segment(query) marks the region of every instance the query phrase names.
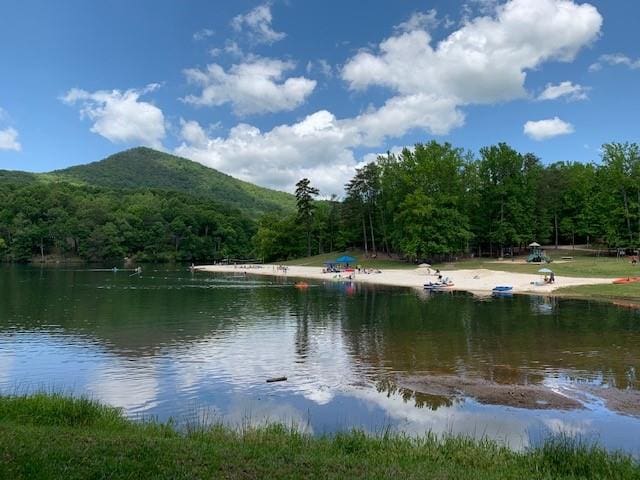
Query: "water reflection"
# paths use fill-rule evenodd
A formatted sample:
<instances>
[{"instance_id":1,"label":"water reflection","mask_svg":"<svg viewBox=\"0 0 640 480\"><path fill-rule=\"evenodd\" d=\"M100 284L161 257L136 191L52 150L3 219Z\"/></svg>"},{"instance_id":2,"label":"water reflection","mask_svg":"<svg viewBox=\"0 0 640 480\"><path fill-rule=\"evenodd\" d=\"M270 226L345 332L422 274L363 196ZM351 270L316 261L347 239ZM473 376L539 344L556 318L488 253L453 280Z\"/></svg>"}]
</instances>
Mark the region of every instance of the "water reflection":
<instances>
[{"instance_id":1,"label":"water reflection","mask_svg":"<svg viewBox=\"0 0 640 480\"><path fill-rule=\"evenodd\" d=\"M139 279L111 273L4 267L0 270L0 390L47 388L93 395L135 416L148 414L191 421L207 416L239 425L275 420L303 425L309 432L322 433L357 426L374 432L389 427L411 433L462 433L501 439L516 449L534 444L550 432L598 436L606 445L634 451L640 434L640 420L610 411L601 404L584 400L587 408L574 411L531 410L480 404L463 396L425 394L398 385L398 377L443 375L476 378L502 385L542 385L568 395L583 385L609 385L634 391L639 388L637 373L640 361L640 316L637 310L615 308L605 304L539 297L479 299L467 294L428 294L406 289L378 288L332 282L315 285L304 291L293 288L293 280L207 275L148 268ZM267 377L288 376L287 383L265 384Z\"/></svg>"}]
</instances>

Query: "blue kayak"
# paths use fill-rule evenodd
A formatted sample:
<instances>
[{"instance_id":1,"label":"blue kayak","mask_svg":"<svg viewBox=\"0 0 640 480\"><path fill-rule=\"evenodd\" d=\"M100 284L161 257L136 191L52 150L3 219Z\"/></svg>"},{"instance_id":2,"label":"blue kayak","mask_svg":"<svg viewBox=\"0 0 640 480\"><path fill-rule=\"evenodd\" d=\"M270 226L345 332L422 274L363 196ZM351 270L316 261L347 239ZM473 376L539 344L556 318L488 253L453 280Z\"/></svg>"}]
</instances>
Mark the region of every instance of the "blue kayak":
<instances>
[{"instance_id":1,"label":"blue kayak","mask_svg":"<svg viewBox=\"0 0 640 480\"><path fill-rule=\"evenodd\" d=\"M511 286L495 286L492 291L495 292L508 292L512 291L513 287Z\"/></svg>"}]
</instances>

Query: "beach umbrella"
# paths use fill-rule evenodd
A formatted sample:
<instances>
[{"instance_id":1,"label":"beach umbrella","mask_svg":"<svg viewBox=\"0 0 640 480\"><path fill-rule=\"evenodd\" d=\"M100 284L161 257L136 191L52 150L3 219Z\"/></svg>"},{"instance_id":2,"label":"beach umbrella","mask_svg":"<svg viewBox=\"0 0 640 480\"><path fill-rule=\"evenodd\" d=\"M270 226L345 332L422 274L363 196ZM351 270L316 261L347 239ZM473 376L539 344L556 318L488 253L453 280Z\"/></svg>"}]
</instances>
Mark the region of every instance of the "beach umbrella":
<instances>
[{"instance_id":1,"label":"beach umbrella","mask_svg":"<svg viewBox=\"0 0 640 480\"><path fill-rule=\"evenodd\" d=\"M349 256L345 256L347 255L337 258L336 261L336 263L345 264L354 263L356 260L356 258Z\"/></svg>"},{"instance_id":2,"label":"beach umbrella","mask_svg":"<svg viewBox=\"0 0 640 480\"><path fill-rule=\"evenodd\" d=\"M552 270L551 270L547 268L543 268L538 270L538 273L547 274L553 273Z\"/></svg>"},{"instance_id":3,"label":"beach umbrella","mask_svg":"<svg viewBox=\"0 0 640 480\"><path fill-rule=\"evenodd\" d=\"M431 266L431 265L427 263L423 263L419 265L418 268L430 268Z\"/></svg>"},{"instance_id":4,"label":"beach umbrella","mask_svg":"<svg viewBox=\"0 0 640 480\"><path fill-rule=\"evenodd\" d=\"M529 248L537 247L541 247L541 245L540 244L536 242L533 242L527 246L531 247Z\"/></svg>"}]
</instances>

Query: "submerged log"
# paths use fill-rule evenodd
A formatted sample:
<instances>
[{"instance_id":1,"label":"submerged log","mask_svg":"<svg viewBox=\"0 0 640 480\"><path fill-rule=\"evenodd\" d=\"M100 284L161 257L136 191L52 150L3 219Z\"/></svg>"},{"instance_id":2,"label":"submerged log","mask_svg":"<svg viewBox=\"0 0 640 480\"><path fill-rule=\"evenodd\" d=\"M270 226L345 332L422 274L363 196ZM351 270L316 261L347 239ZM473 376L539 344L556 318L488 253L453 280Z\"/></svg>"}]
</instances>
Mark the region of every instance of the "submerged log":
<instances>
[{"instance_id":1,"label":"submerged log","mask_svg":"<svg viewBox=\"0 0 640 480\"><path fill-rule=\"evenodd\" d=\"M287 381L287 377L283 376L282 377L278 377L270 378L265 381L268 383L279 382L283 381Z\"/></svg>"}]
</instances>

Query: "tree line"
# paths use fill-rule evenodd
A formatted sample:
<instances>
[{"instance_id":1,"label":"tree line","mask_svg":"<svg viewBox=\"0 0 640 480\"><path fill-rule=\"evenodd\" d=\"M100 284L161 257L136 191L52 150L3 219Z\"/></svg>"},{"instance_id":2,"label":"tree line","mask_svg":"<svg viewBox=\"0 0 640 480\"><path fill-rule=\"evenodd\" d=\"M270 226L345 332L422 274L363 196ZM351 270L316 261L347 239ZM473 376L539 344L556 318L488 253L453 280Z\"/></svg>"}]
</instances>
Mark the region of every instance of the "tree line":
<instances>
[{"instance_id":1,"label":"tree line","mask_svg":"<svg viewBox=\"0 0 640 480\"><path fill-rule=\"evenodd\" d=\"M602 146L602 157L600 163L561 162L545 165L532 153L521 153L504 143L482 148L477 155L446 143L433 141L395 154L389 153L360 168L345 186L345 200L311 201L317 193L305 178L298 185L298 214L287 217L264 217L260 223L253 243L258 255L268 260L277 260L350 248L360 248L373 257L381 252L414 261L466 254L502 256L508 250L522 248L534 240L546 244L595 244L612 248L637 249L640 245L640 147L634 143L610 143Z\"/></svg>"},{"instance_id":2,"label":"tree line","mask_svg":"<svg viewBox=\"0 0 640 480\"><path fill-rule=\"evenodd\" d=\"M127 257L142 261L205 262L231 258L259 258L270 262L359 247L372 257L381 252L414 261L467 254L499 256L514 248L522 248L532 241L548 244L586 244L628 249L640 248L640 147L634 143L612 143L603 145L600 163L560 162L544 166L534 154L521 153L504 143L482 148L477 155L446 143L432 141L395 154L389 153L360 168L346 184L343 199L318 200L319 191L305 178L296 185L297 212L291 214L269 213L256 220L233 207L200 196L168 190L142 188L130 189L82 186L63 182L7 182L0 184L0 258L9 261L27 261L53 254L59 257L75 257L90 261L120 260Z\"/></svg>"}]
</instances>

